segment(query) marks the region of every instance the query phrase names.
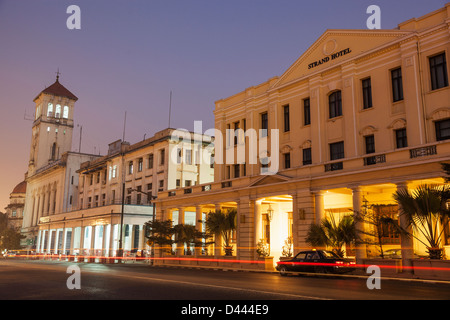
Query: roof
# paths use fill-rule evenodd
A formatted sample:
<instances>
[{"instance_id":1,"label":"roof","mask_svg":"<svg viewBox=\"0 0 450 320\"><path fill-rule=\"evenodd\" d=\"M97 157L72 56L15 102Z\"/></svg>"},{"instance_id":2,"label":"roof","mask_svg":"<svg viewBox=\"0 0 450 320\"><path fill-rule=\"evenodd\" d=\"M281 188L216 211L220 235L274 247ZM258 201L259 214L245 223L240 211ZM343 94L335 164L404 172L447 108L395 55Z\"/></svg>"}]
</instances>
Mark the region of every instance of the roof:
<instances>
[{"instance_id":1,"label":"roof","mask_svg":"<svg viewBox=\"0 0 450 320\"><path fill-rule=\"evenodd\" d=\"M16 186L13 190L12 193L24 193L26 192L27 182L25 181L23 181L17 185Z\"/></svg>"},{"instance_id":2,"label":"roof","mask_svg":"<svg viewBox=\"0 0 450 320\"><path fill-rule=\"evenodd\" d=\"M57 77L56 81L50 86L45 89L39 94L37 96L34 100L35 100L43 93L49 94L57 96L66 97L73 100L77 101L78 99L77 97L66 88L59 82L59 77Z\"/></svg>"}]
</instances>

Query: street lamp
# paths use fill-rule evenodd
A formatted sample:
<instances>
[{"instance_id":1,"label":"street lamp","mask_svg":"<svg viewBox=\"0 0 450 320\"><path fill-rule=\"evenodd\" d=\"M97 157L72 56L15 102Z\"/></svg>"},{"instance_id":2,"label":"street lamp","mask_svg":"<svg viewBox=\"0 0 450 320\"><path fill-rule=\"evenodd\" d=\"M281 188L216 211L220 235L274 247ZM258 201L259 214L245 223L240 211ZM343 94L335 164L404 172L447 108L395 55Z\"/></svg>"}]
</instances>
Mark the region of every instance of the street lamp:
<instances>
[{"instance_id":1,"label":"street lamp","mask_svg":"<svg viewBox=\"0 0 450 320\"><path fill-rule=\"evenodd\" d=\"M269 205L267 212L267 216L270 223L271 222L273 218L274 210L272 208L270 202Z\"/></svg>"}]
</instances>

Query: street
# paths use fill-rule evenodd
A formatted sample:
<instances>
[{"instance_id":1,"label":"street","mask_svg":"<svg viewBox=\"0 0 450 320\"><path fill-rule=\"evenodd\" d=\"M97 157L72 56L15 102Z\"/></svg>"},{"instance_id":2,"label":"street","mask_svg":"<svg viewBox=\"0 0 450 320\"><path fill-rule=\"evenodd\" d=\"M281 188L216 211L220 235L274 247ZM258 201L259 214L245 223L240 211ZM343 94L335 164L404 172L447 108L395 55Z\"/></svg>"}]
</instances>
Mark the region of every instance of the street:
<instances>
[{"instance_id":1,"label":"street","mask_svg":"<svg viewBox=\"0 0 450 320\"><path fill-rule=\"evenodd\" d=\"M190 300L335 300L402 300L417 299L422 300L431 299L446 300L450 298L450 283L403 280L380 280L380 289L368 289L365 278L355 278L332 276L309 276L301 275L282 277L276 273L243 272L151 266L137 263L117 264L75 263L54 261L8 260L3 258L0 262L0 300L53 300L57 299L72 300ZM80 289L68 289L68 280L73 274L67 268L74 265L79 267L80 273L79 281Z\"/></svg>"}]
</instances>

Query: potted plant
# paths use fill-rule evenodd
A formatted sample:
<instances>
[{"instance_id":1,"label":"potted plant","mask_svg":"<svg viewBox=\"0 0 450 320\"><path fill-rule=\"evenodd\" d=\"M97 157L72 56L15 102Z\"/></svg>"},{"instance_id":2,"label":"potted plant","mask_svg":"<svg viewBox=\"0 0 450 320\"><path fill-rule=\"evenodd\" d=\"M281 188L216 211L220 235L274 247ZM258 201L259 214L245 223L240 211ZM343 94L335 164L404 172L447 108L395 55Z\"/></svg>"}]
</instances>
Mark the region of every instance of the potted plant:
<instances>
[{"instance_id":1,"label":"potted plant","mask_svg":"<svg viewBox=\"0 0 450 320\"><path fill-rule=\"evenodd\" d=\"M355 242L356 236L355 223L353 217L349 215L350 216L344 216L338 223L334 217L328 217L323 219L320 224L311 224L305 241L314 247L331 247L333 252L334 252L340 257L344 257L345 252L343 248L344 245L349 246Z\"/></svg>"},{"instance_id":2,"label":"potted plant","mask_svg":"<svg viewBox=\"0 0 450 320\"><path fill-rule=\"evenodd\" d=\"M428 254L430 259L443 259L443 249L441 245L445 229L441 227L446 219L450 218L450 213L446 206L449 199L450 190L447 186L429 185L420 185L416 190L411 192L407 189L397 190L393 197L400 206L400 213L407 221L408 226L412 228L412 236L427 247ZM422 235L425 240L420 237L414 234Z\"/></svg>"},{"instance_id":3,"label":"potted plant","mask_svg":"<svg viewBox=\"0 0 450 320\"><path fill-rule=\"evenodd\" d=\"M233 208L226 211L222 210L217 210L213 212L209 212L205 220L205 227L208 234L213 234L217 237L222 237L224 243L223 244L225 251L225 256L232 256L233 247L231 245L232 232L237 228L236 220L237 210Z\"/></svg>"}]
</instances>

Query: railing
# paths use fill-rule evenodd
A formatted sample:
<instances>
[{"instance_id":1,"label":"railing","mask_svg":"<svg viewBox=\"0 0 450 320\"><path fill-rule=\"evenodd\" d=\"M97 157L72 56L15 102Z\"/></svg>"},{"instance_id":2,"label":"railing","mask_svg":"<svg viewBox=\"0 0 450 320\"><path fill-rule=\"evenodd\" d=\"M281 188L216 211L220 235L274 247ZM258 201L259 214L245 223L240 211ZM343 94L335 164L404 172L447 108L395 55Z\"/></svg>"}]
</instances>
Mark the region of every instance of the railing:
<instances>
[{"instance_id":1,"label":"railing","mask_svg":"<svg viewBox=\"0 0 450 320\"><path fill-rule=\"evenodd\" d=\"M382 155L378 155L366 157L364 159L364 166L373 165L379 163L385 163L386 161L386 155L384 154L380 154Z\"/></svg>"},{"instance_id":2,"label":"railing","mask_svg":"<svg viewBox=\"0 0 450 320\"><path fill-rule=\"evenodd\" d=\"M335 162L337 163L333 163L325 164L325 172L327 172L341 170L343 169L343 162Z\"/></svg>"},{"instance_id":3,"label":"railing","mask_svg":"<svg viewBox=\"0 0 450 320\"><path fill-rule=\"evenodd\" d=\"M415 158L420 157L435 155L437 154L437 150L436 145L432 145L434 146L430 146L412 149L410 151L410 157L411 159Z\"/></svg>"}]
</instances>

